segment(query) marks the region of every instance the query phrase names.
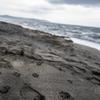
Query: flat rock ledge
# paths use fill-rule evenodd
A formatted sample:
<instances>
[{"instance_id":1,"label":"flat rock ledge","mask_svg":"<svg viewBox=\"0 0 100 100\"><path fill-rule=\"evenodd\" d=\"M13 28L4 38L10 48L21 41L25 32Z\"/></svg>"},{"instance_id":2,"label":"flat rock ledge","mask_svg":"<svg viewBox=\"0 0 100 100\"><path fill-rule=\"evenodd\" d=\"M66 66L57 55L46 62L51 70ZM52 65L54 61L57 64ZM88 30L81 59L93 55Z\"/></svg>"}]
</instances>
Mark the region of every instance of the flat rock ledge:
<instances>
[{"instance_id":1,"label":"flat rock ledge","mask_svg":"<svg viewBox=\"0 0 100 100\"><path fill-rule=\"evenodd\" d=\"M100 52L87 47L76 44L74 44L72 40L65 40L64 37L61 37L49 34L38 30L34 30L26 29L20 26L4 22L0 22L0 99L3 100L100 100L100 58L99 54ZM95 54L99 52L98 55Z\"/></svg>"}]
</instances>

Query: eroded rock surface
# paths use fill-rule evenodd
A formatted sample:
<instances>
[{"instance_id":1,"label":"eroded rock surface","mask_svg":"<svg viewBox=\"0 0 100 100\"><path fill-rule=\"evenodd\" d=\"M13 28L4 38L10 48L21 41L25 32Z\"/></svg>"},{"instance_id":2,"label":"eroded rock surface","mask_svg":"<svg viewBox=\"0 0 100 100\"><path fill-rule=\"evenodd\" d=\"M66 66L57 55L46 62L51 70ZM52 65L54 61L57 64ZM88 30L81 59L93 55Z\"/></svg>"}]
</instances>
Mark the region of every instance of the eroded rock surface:
<instances>
[{"instance_id":1,"label":"eroded rock surface","mask_svg":"<svg viewBox=\"0 0 100 100\"><path fill-rule=\"evenodd\" d=\"M0 22L0 96L2 100L100 100L100 55L99 57L100 52L95 50L94 51L96 52L92 52L92 49L75 44L70 40L64 40L64 38L46 33L36 30L25 29L20 26L6 23L4 22ZM98 55L94 54L98 52Z\"/></svg>"}]
</instances>

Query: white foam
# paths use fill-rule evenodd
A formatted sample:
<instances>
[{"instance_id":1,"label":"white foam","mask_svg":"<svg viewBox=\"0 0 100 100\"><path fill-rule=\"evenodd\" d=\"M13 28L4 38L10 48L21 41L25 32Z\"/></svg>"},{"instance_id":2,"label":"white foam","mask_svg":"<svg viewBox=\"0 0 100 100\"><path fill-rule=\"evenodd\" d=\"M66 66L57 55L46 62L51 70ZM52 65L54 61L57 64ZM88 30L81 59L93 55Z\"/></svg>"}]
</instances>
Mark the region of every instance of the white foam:
<instances>
[{"instance_id":1,"label":"white foam","mask_svg":"<svg viewBox=\"0 0 100 100\"><path fill-rule=\"evenodd\" d=\"M72 42L83 45L94 48L100 51L100 44L88 41L75 38L72 38L70 39L74 41Z\"/></svg>"}]
</instances>

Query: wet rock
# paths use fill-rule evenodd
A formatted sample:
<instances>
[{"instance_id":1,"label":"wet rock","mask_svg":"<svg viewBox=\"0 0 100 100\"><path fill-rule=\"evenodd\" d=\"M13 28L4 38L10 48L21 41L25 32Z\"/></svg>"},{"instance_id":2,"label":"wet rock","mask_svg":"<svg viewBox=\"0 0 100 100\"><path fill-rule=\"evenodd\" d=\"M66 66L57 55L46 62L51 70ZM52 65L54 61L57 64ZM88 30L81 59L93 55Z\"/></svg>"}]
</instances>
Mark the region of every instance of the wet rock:
<instances>
[{"instance_id":1,"label":"wet rock","mask_svg":"<svg viewBox=\"0 0 100 100\"><path fill-rule=\"evenodd\" d=\"M58 56L56 53L50 52L48 53Z\"/></svg>"},{"instance_id":2,"label":"wet rock","mask_svg":"<svg viewBox=\"0 0 100 100\"><path fill-rule=\"evenodd\" d=\"M7 32L5 30L1 29L0 30L2 32Z\"/></svg>"},{"instance_id":3,"label":"wet rock","mask_svg":"<svg viewBox=\"0 0 100 100\"><path fill-rule=\"evenodd\" d=\"M43 58L39 55L33 54L35 55L26 55L26 57L30 59L37 60L41 61L42 59Z\"/></svg>"},{"instance_id":4,"label":"wet rock","mask_svg":"<svg viewBox=\"0 0 100 100\"><path fill-rule=\"evenodd\" d=\"M9 51L8 50L8 54L11 54L16 55L20 54L20 50L14 49Z\"/></svg>"},{"instance_id":5,"label":"wet rock","mask_svg":"<svg viewBox=\"0 0 100 100\"><path fill-rule=\"evenodd\" d=\"M71 62L76 62L76 60L72 59L65 58L67 59L64 60Z\"/></svg>"},{"instance_id":6,"label":"wet rock","mask_svg":"<svg viewBox=\"0 0 100 100\"><path fill-rule=\"evenodd\" d=\"M37 62L37 66L43 65L42 64L43 62Z\"/></svg>"},{"instance_id":7,"label":"wet rock","mask_svg":"<svg viewBox=\"0 0 100 100\"><path fill-rule=\"evenodd\" d=\"M4 53L8 50L7 49L6 47L0 47L0 53Z\"/></svg>"},{"instance_id":8,"label":"wet rock","mask_svg":"<svg viewBox=\"0 0 100 100\"><path fill-rule=\"evenodd\" d=\"M100 63L96 62L95 63L95 64L100 65Z\"/></svg>"},{"instance_id":9,"label":"wet rock","mask_svg":"<svg viewBox=\"0 0 100 100\"><path fill-rule=\"evenodd\" d=\"M67 81L72 84L74 83L70 80Z\"/></svg>"},{"instance_id":10,"label":"wet rock","mask_svg":"<svg viewBox=\"0 0 100 100\"><path fill-rule=\"evenodd\" d=\"M0 62L0 68L3 68L10 69L14 67L8 62Z\"/></svg>"},{"instance_id":11,"label":"wet rock","mask_svg":"<svg viewBox=\"0 0 100 100\"><path fill-rule=\"evenodd\" d=\"M91 58L91 56L88 56L88 58Z\"/></svg>"},{"instance_id":12,"label":"wet rock","mask_svg":"<svg viewBox=\"0 0 100 100\"><path fill-rule=\"evenodd\" d=\"M12 87L8 86L4 86L0 91L0 93L5 94L8 92L10 91L8 90Z\"/></svg>"},{"instance_id":13,"label":"wet rock","mask_svg":"<svg viewBox=\"0 0 100 100\"><path fill-rule=\"evenodd\" d=\"M76 73L78 71L79 73L83 72L81 73L86 73L86 72L85 68L77 67L79 66L74 66L75 69L76 67Z\"/></svg>"},{"instance_id":14,"label":"wet rock","mask_svg":"<svg viewBox=\"0 0 100 100\"><path fill-rule=\"evenodd\" d=\"M92 71L92 75L93 74L100 77L100 72L96 71Z\"/></svg>"},{"instance_id":15,"label":"wet rock","mask_svg":"<svg viewBox=\"0 0 100 100\"><path fill-rule=\"evenodd\" d=\"M74 51L74 48L69 49L72 51Z\"/></svg>"},{"instance_id":16,"label":"wet rock","mask_svg":"<svg viewBox=\"0 0 100 100\"><path fill-rule=\"evenodd\" d=\"M0 72L0 76L2 73L3 72Z\"/></svg>"},{"instance_id":17,"label":"wet rock","mask_svg":"<svg viewBox=\"0 0 100 100\"><path fill-rule=\"evenodd\" d=\"M72 54L69 56L76 57L76 55L74 54Z\"/></svg>"},{"instance_id":18,"label":"wet rock","mask_svg":"<svg viewBox=\"0 0 100 100\"><path fill-rule=\"evenodd\" d=\"M92 79L92 83L99 85L100 85L100 79L96 77L93 77Z\"/></svg>"},{"instance_id":19,"label":"wet rock","mask_svg":"<svg viewBox=\"0 0 100 100\"><path fill-rule=\"evenodd\" d=\"M3 43L1 42L0 42L1 45Z\"/></svg>"},{"instance_id":20,"label":"wet rock","mask_svg":"<svg viewBox=\"0 0 100 100\"><path fill-rule=\"evenodd\" d=\"M87 78L85 79L90 81L92 78L90 77L85 77Z\"/></svg>"},{"instance_id":21,"label":"wet rock","mask_svg":"<svg viewBox=\"0 0 100 100\"><path fill-rule=\"evenodd\" d=\"M69 42L73 43L73 41L68 39L68 41L66 38L65 43L69 43Z\"/></svg>"},{"instance_id":22,"label":"wet rock","mask_svg":"<svg viewBox=\"0 0 100 100\"><path fill-rule=\"evenodd\" d=\"M24 51L22 49L20 52L21 56L24 56Z\"/></svg>"},{"instance_id":23,"label":"wet rock","mask_svg":"<svg viewBox=\"0 0 100 100\"><path fill-rule=\"evenodd\" d=\"M17 77L20 77L21 74L17 72L14 72L13 75Z\"/></svg>"},{"instance_id":24,"label":"wet rock","mask_svg":"<svg viewBox=\"0 0 100 100\"><path fill-rule=\"evenodd\" d=\"M71 95L67 92L60 91L62 92L59 93L60 95L63 99L67 99L71 98Z\"/></svg>"},{"instance_id":25,"label":"wet rock","mask_svg":"<svg viewBox=\"0 0 100 100\"><path fill-rule=\"evenodd\" d=\"M61 67L60 69L59 67L58 70L62 71Z\"/></svg>"},{"instance_id":26,"label":"wet rock","mask_svg":"<svg viewBox=\"0 0 100 100\"><path fill-rule=\"evenodd\" d=\"M24 56L24 51L22 50L20 51L15 49L15 50L8 51L7 49L5 52L5 54L10 54L17 55Z\"/></svg>"},{"instance_id":27,"label":"wet rock","mask_svg":"<svg viewBox=\"0 0 100 100\"><path fill-rule=\"evenodd\" d=\"M38 78L39 76L37 73L33 73L32 76Z\"/></svg>"},{"instance_id":28,"label":"wet rock","mask_svg":"<svg viewBox=\"0 0 100 100\"><path fill-rule=\"evenodd\" d=\"M79 61L76 63L84 64L82 65L87 65L85 62Z\"/></svg>"},{"instance_id":29,"label":"wet rock","mask_svg":"<svg viewBox=\"0 0 100 100\"><path fill-rule=\"evenodd\" d=\"M14 42L9 41L7 44L9 45L16 46L16 44L18 43Z\"/></svg>"}]
</instances>

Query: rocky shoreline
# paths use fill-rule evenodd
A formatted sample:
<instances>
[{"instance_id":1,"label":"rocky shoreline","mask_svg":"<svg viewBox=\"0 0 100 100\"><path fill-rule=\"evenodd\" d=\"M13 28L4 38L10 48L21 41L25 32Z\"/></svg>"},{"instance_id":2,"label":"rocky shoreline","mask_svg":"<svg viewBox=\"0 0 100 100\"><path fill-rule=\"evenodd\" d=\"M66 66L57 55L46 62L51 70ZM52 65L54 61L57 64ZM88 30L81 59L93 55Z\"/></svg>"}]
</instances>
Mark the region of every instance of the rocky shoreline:
<instances>
[{"instance_id":1,"label":"rocky shoreline","mask_svg":"<svg viewBox=\"0 0 100 100\"><path fill-rule=\"evenodd\" d=\"M94 49L73 43L73 41L69 40L65 40L64 37L61 37L42 32L42 31L26 29L20 26L11 24L10 23L0 22L0 99L3 100L100 100L100 52Z\"/></svg>"}]
</instances>

